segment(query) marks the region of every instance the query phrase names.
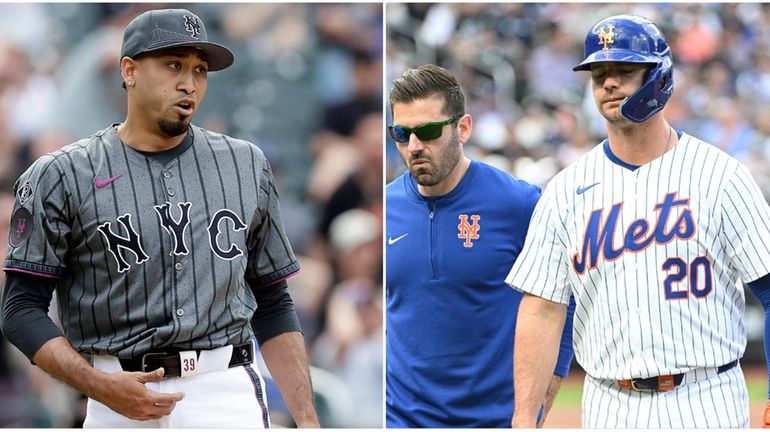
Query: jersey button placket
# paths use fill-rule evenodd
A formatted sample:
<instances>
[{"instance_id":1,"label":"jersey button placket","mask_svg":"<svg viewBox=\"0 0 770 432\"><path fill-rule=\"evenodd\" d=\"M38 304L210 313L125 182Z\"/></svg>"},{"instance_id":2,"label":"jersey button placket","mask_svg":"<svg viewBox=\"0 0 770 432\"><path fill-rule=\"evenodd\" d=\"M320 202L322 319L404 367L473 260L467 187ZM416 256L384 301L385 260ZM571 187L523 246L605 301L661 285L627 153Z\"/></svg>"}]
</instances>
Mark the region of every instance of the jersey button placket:
<instances>
[{"instance_id":1,"label":"jersey button placket","mask_svg":"<svg viewBox=\"0 0 770 432\"><path fill-rule=\"evenodd\" d=\"M166 189L166 193L170 198L176 195L177 191L174 184L175 183L172 179L174 175L169 171L163 171L161 175L162 175L163 179L163 183Z\"/></svg>"},{"instance_id":2,"label":"jersey button placket","mask_svg":"<svg viewBox=\"0 0 770 432\"><path fill-rule=\"evenodd\" d=\"M178 200L171 199L168 197L175 197L179 190L179 185L173 173L167 170L163 170L160 174L160 181L162 182L165 193L165 198L171 205L171 209L178 209ZM173 266L176 280L179 281L184 277L182 272L185 267L182 256L175 257ZM177 304L174 313L178 320L183 320L185 315L185 309L181 307ZM183 198L180 194L179 199ZM172 218L174 217L172 211Z\"/></svg>"},{"instance_id":3,"label":"jersey button placket","mask_svg":"<svg viewBox=\"0 0 770 432\"><path fill-rule=\"evenodd\" d=\"M182 262L176 262L174 265L177 274L177 278L180 278L180 275L181 271L184 267ZM185 313L184 309L180 307L175 310L175 313L177 317L181 318L183 317Z\"/></svg>"}]
</instances>

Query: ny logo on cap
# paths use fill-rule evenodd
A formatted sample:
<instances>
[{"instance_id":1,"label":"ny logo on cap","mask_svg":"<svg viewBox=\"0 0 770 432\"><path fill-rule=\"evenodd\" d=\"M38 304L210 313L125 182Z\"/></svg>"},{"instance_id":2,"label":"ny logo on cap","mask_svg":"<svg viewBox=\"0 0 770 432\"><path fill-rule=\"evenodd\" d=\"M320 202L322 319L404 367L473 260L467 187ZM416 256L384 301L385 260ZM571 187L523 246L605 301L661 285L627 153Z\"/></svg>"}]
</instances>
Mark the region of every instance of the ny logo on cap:
<instances>
[{"instance_id":1,"label":"ny logo on cap","mask_svg":"<svg viewBox=\"0 0 770 432\"><path fill-rule=\"evenodd\" d=\"M185 30L189 32L194 39L198 39L201 31L201 25L197 19L198 18L188 15L184 15L185 23Z\"/></svg>"},{"instance_id":2,"label":"ny logo on cap","mask_svg":"<svg viewBox=\"0 0 770 432\"><path fill-rule=\"evenodd\" d=\"M614 30L614 25L608 25L609 29L607 32L604 27L600 28L598 44L603 44L603 50L608 50L608 44L614 43L614 39L615 35Z\"/></svg>"}]
</instances>

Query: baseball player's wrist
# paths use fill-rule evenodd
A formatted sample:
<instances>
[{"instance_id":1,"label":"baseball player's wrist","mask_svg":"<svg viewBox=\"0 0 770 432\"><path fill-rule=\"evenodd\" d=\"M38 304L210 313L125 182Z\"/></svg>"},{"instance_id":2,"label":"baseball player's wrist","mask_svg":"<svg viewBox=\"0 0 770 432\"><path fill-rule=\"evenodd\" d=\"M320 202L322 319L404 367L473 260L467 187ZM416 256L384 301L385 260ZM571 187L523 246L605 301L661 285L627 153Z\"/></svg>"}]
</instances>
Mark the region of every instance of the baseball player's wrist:
<instances>
[{"instance_id":1,"label":"baseball player's wrist","mask_svg":"<svg viewBox=\"0 0 770 432\"><path fill-rule=\"evenodd\" d=\"M106 393L112 390L111 386L104 384L108 379L107 374L89 365L83 368L80 372L81 377L74 386L86 396L94 400L103 401Z\"/></svg>"},{"instance_id":2,"label":"baseball player's wrist","mask_svg":"<svg viewBox=\"0 0 770 432\"><path fill-rule=\"evenodd\" d=\"M520 428L535 429L537 425L537 411L531 413L529 412L520 412L518 408L517 408L514 414L511 424L512 428Z\"/></svg>"},{"instance_id":3,"label":"baseball player's wrist","mask_svg":"<svg viewBox=\"0 0 770 432\"><path fill-rule=\"evenodd\" d=\"M45 343L33 358L33 362L41 368L56 378L64 382L89 397L98 400L98 393L102 390L107 392L115 390L109 386L104 384L104 373L94 368L82 355L75 351L67 340L62 336L53 339Z\"/></svg>"},{"instance_id":4,"label":"baseball player's wrist","mask_svg":"<svg viewBox=\"0 0 770 432\"><path fill-rule=\"evenodd\" d=\"M521 407L517 405L515 407L513 419L514 423L520 425L523 423L530 422L531 420L533 427L534 427L538 414L541 408L541 405L533 406L525 406Z\"/></svg>"}]
</instances>

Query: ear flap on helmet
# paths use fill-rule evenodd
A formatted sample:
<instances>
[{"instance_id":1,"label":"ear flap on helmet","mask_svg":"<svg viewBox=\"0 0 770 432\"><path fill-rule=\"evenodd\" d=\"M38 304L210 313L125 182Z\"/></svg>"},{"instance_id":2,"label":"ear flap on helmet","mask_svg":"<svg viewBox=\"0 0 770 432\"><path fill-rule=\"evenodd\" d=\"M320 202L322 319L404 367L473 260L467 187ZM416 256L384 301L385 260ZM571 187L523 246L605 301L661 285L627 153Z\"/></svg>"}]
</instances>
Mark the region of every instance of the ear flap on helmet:
<instances>
[{"instance_id":1,"label":"ear flap on helmet","mask_svg":"<svg viewBox=\"0 0 770 432\"><path fill-rule=\"evenodd\" d=\"M621 103L620 110L622 116L637 123L644 122L658 112L661 111L670 97L673 91L673 69L671 63L670 58L666 58L664 62L654 67L650 72L645 83L633 94L627 98Z\"/></svg>"}]
</instances>

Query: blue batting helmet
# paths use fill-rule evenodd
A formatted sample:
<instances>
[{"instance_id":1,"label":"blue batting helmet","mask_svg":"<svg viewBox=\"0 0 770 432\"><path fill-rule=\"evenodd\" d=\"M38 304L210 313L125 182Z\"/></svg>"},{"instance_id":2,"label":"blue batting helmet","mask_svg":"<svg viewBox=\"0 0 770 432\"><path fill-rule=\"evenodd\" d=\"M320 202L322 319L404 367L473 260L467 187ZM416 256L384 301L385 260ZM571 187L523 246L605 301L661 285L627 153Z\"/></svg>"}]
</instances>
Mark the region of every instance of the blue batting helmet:
<instances>
[{"instance_id":1,"label":"blue batting helmet","mask_svg":"<svg viewBox=\"0 0 770 432\"><path fill-rule=\"evenodd\" d=\"M585 41L585 59L572 69L576 71L589 70L593 64L604 62L619 62L649 64L653 66L641 87L621 104L621 114L626 118L635 122L643 122L662 109L673 92L673 68L671 51L660 29L651 21L643 17L632 15L616 15L604 19L595 24L587 35Z\"/></svg>"}]
</instances>

